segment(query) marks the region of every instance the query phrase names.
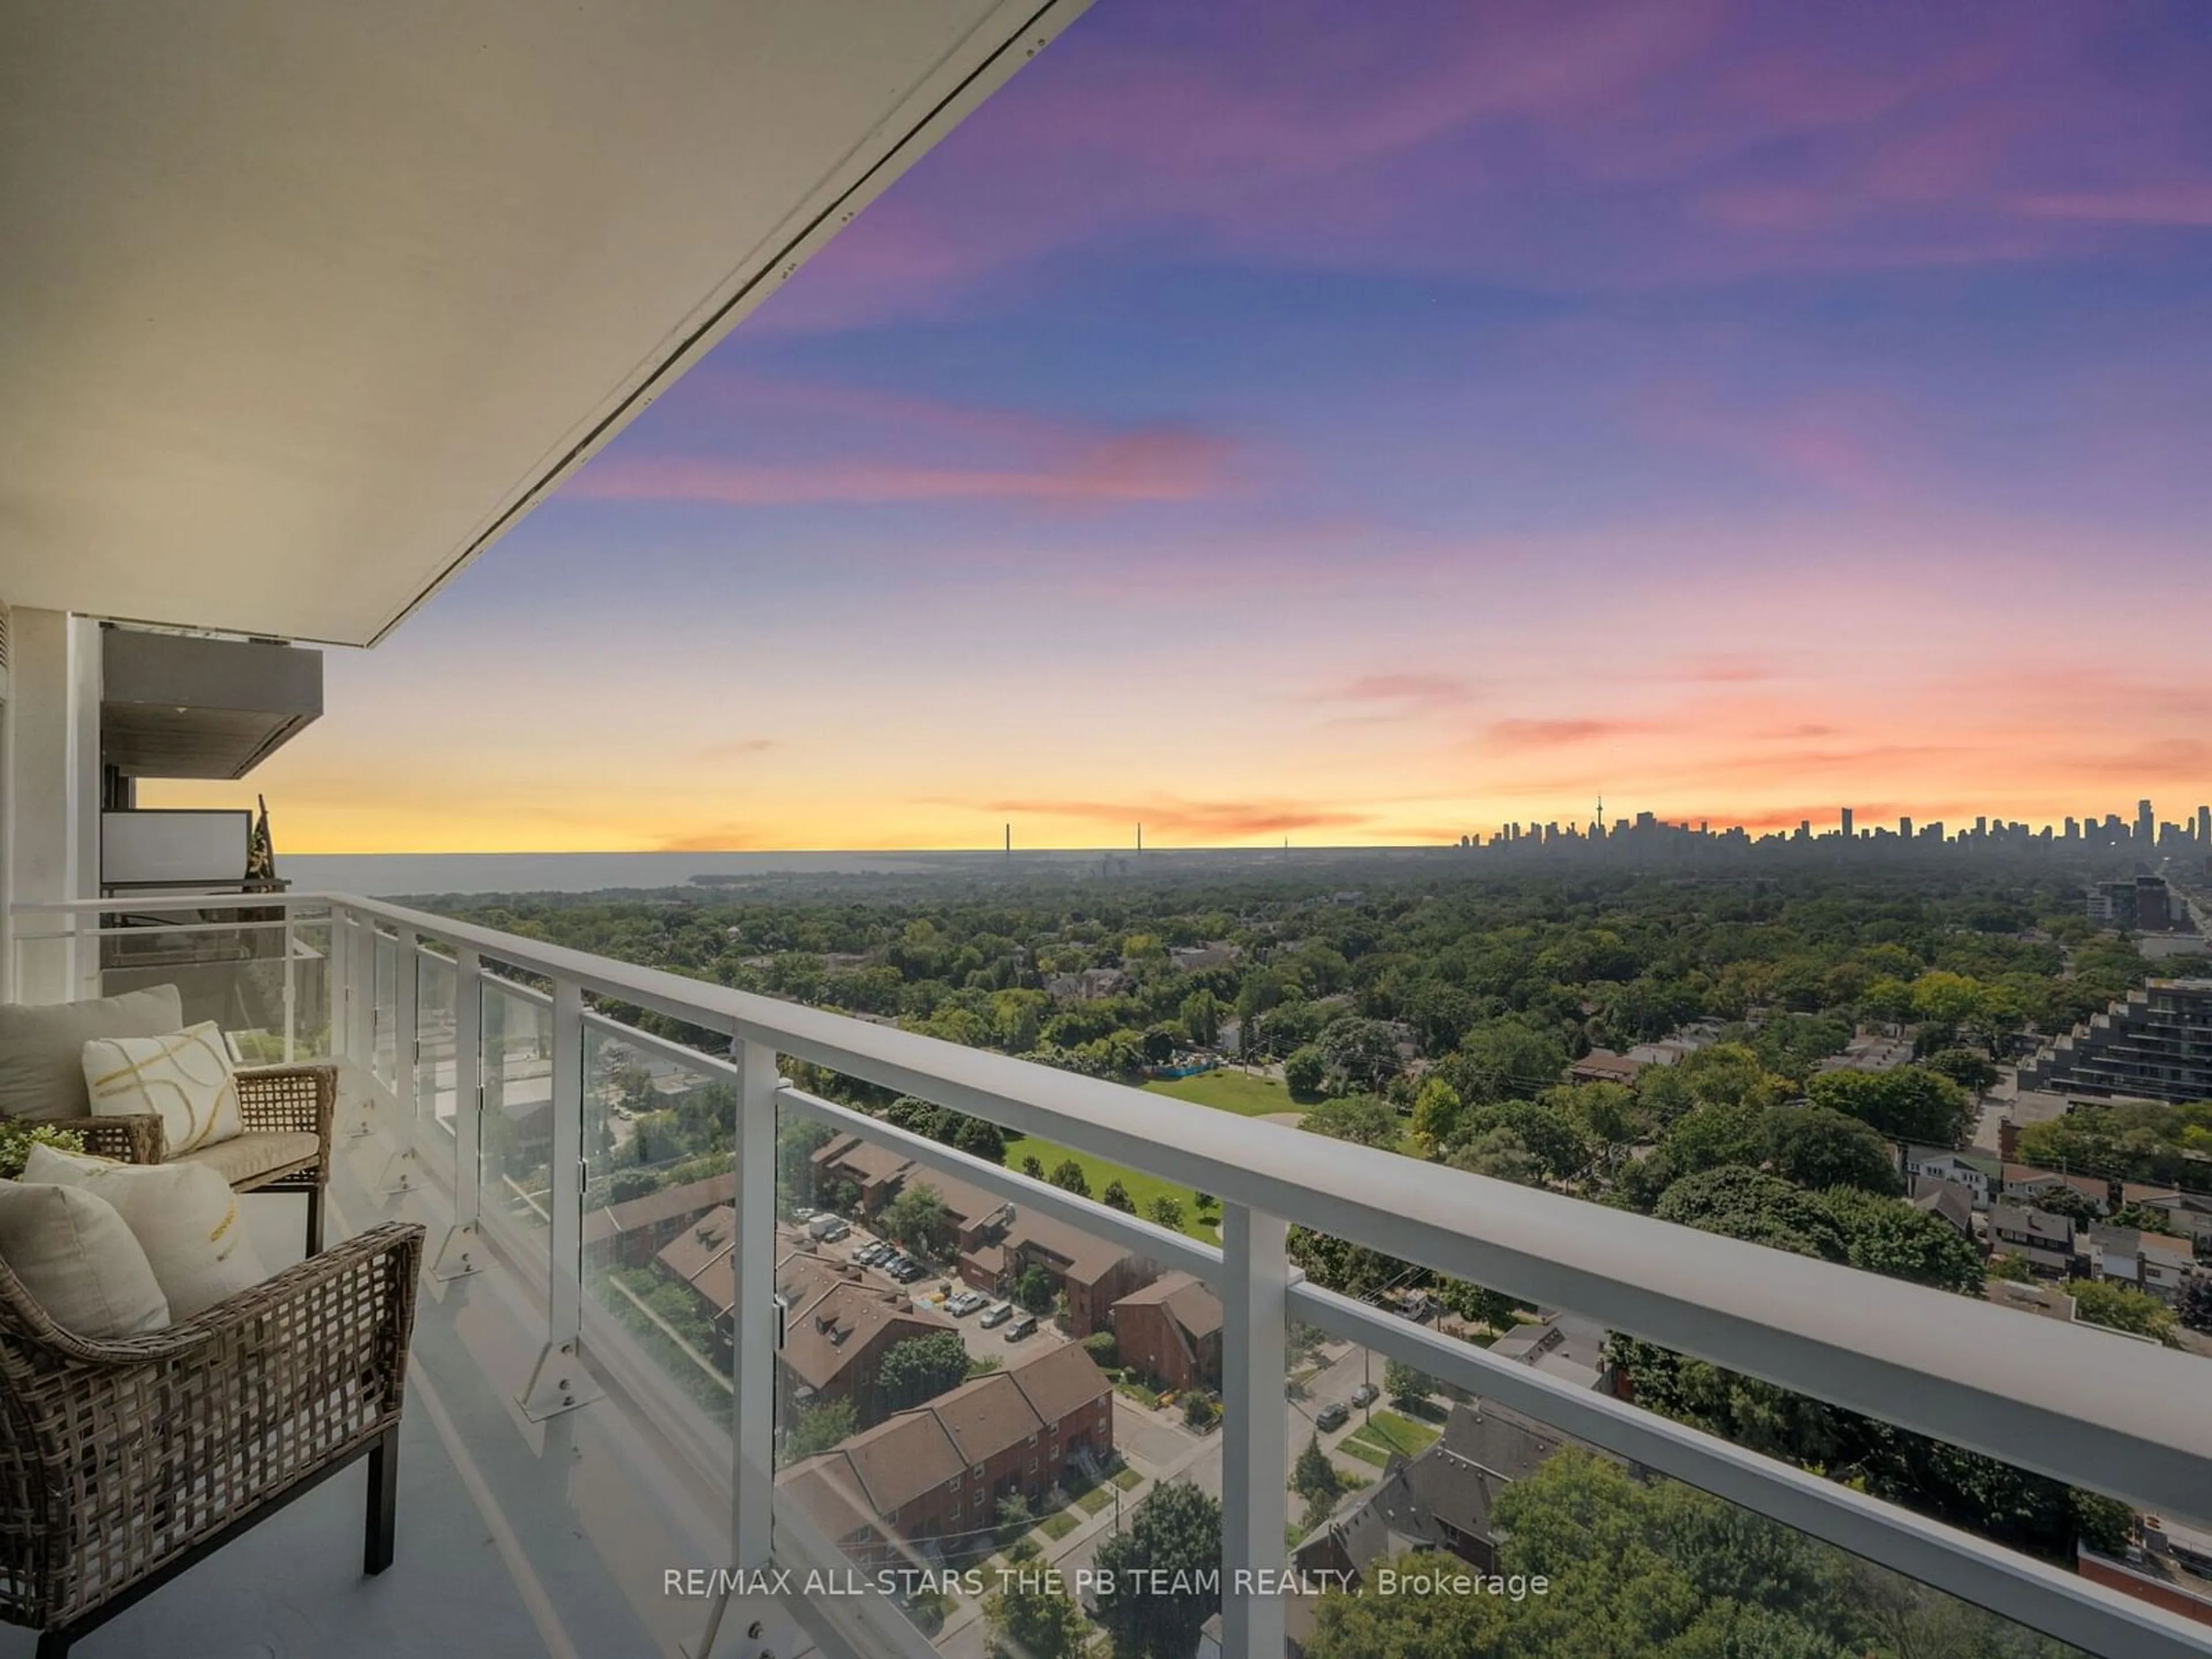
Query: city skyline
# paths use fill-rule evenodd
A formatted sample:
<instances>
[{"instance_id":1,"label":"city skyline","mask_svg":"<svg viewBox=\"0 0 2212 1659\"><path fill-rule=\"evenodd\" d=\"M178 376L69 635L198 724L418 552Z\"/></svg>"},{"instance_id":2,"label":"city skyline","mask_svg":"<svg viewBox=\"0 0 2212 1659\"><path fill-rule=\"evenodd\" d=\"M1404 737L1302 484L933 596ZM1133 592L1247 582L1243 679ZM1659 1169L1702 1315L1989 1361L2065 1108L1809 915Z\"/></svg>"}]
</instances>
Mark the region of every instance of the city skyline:
<instances>
[{"instance_id":1,"label":"city skyline","mask_svg":"<svg viewBox=\"0 0 2212 1659\"><path fill-rule=\"evenodd\" d=\"M1672 818L1790 827L1850 793L1863 819L2059 819L2113 788L2196 799L2212 769L2212 662L2195 619L2212 613L2212 13L2190 7L1774 9L1723 0L1562 15L1506 6L1117 3L1096 8L919 164L655 406L375 653L329 654L329 714L263 769L281 847L298 852L963 847L1115 843L1139 819L1163 845L1435 842L1607 793ZM148 805L244 804L235 787L162 785Z\"/></svg>"}]
</instances>

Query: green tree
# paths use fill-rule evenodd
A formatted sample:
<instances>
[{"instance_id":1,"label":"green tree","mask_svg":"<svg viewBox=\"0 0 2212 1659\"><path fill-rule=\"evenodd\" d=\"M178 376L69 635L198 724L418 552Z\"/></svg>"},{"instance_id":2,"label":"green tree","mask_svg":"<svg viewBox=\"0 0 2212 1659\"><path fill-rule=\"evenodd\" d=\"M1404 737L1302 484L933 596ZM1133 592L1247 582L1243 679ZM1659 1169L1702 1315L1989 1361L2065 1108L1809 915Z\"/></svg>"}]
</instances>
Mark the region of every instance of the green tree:
<instances>
[{"instance_id":1,"label":"green tree","mask_svg":"<svg viewBox=\"0 0 2212 1659\"><path fill-rule=\"evenodd\" d=\"M1385 1101L1369 1094L1326 1099L1305 1114L1298 1126L1309 1131L1370 1146L1388 1148L1396 1144L1403 1127L1398 1113Z\"/></svg>"},{"instance_id":2,"label":"green tree","mask_svg":"<svg viewBox=\"0 0 2212 1659\"><path fill-rule=\"evenodd\" d=\"M1024 1575L1017 1571L1001 1580L1004 1588L988 1595L983 1604L987 1629L986 1654L992 1659L1079 1659L1089 1644L1090 1626L1081 1609L1063 1583L1040 1571Z\"/></svg>"},{"instance_id":3,"label":"green tree","mask_svg":"<svg viewBox=\"0 0 2212 1659\"><path fill-rule=\"evenodd\" d=\"M858 1419L852 1401L838 1400L799 1408L787 1438L787 1456L794 1461L833 1449L858 1432Z\"/></svg>"},{"instance_id":4,"label":"green tree","mask_svg":"<svg viewBox=\"0 0 2212 1659\"><path fill-rule=\"evenodd\" d=\"M1972 1111L1971 1097L1954 1080L1926 1068L1912 1065L1875 1073L1840 1070L1815 1075L1806 1085L1811 1103L1866 1121L1886 1137L1947 1147L1957 1145L1968 1127Z\"/></svg>"},{"instance_id":5,"label":"green tree","mask_svg":"<svg viewBox=\"0 0 2212 1659\"><path fill-rule=\"evenodd\" d=\"M1334 1021L1321 1033L1316 1043L1329 1067L1342 1076L1353 1089L1376 1090L1400 1069L1395 1036L1388 1023L1348 1015Z\"/></svg>"},{"instance_id":6,"label":"green tree","mask_svg":"<svg viewBox=\"0 0 2212 1659\"><path fill-rule=\"evenodd\" d=\"M1214 1047L1218 1042L1221 1021L1222 1004L1211 990L1202 988L1184 998L1177 1017L1193 1042L1206 1048Z\"/></svg>"},{"instance_id":7,"label":"green tree","mask_svg":"<svg viewBox=\"0 0 2212 1659\"><path fill-rule=\"evenodd\" d=\"M1455 1139L1462 1127L1466 1108L1456 1090L1441 1076L1432 1074L1424 1079L1416 1099L1412 1118L1412 1128L1425 1146L1433 1150Z\"/></svg>"},{"instance_id":8,"label":"green tree","mask_svg":"<svg viewBox=\"0 0 2212 1659\"><path fill-rule=\"evenodd\" d=\"M1475 1138L1498 1128L1510 1130L1538 1159L1546 1176L1564 1182L1580 1173L1589 1163L1595 1150L1571 1116L1527 1100L1512 1100L1477 1107L1466 1115L1464 1134Z\"/></svg>"},{"instance_id":9,"label":"green tree","mask_svg":"<svg viewBox=\"0 0 2212 1659\"><path fill-rule=\"evenodd\" d=\"M1926 1061L1929 1069L1942 1073L1967 1090L1978 1092L1993 1087L1999 1078L1996 1066L1986 1054L1972 1048L1954 1048L1940 1051Z\"/></svg>"},{"instance_id":10,"label":"green tree","mask_svg":"<svg viewBox=\"0 0 2212 1659\"><path fill-rule=\"evenodd\" d=\"M879 1231L923 1255L935 1255L952 1240L953 1232L951 1217L937 1189L925 1183L908 1185L883 1207L878 1218Z\"/></svg>"},{"instance_id":11,"label":"green tree","mask_svg":"<svg viewBox=\"0 0 2212 1659\"><path fill-rule=\"evenodd\" d=\"M1319 1443L1317 1433L1313 1433L1295 1462L1289 1483L1291 1490L1310 1499L1334 1500L1342 1490L1342 1477Z\"/></svg>"},{"instance_id":12,"label":"green tree","mask_svg":"<svg viewBox=\"0 0 2212 1659\"><path fill-rule=\"evenodd\" d=\"M1318 1048L1309 1044L1294 1048L1284 1060L1284 1076L1286 1087L1294 1097L1310 1099L1318 1097L1324 1087L1328 1069L1326 1060Z\"/></svg>"},{"instance_id":13,"label":"green tree","mask_svg":"<svg viewBox=\"0 0 2212 1659\"><path fill-rule=\"evenodd\" d=\"M1082 1197L1090 1196L1090 1188L1085 1167L1076 1159L1069 1158L1063 1159L1052 1169L1049 1177L1050 1184Z\"/></svg>"},{"instance_id":14,"label":"green tree","mask_svg":"<svg viewBox=\"0 0 2212 1659\"><path fill-rule=\"evenodd\" d=\"M1162 1194L1155 1197L1148 1207L1150 1218L1160 1225L1171 1231L1182 1231L1184 1217L1183 1206L1180 1201L1169 1194Z\"/></svg>"},{"instance_id":15,"label":"green tree","mask_svg":"<svg viewBox=\"0 0 2212 1659\"><path fill-rule=\"evenodd\" d=\"M1111 1638L1115 1659L1188 1659L1196 1650L1202 1626L1220 1607L1218 1571L1222 1540L1222 1511L1219 1501L1185 1480L1158 1485L1136 1505L1127 1530L1104 1540L1094 1559L1105 1584L1097 1594L1097 1620ZM1179 1592L1157 1593L1157 1586L1186 1586Z\"/></svg>"},{"instance_id":16,"label":"green tree","mask_svg":"<svg viewBox=\"0 0 2212 1659\"><path fill-rule=\"evenodd\" d=\"M2082 1321L2175 1346L2176 1313L2154 1296L2100 1280L2086 1280L2071 1285L2077 1317Z\"/></svg>"},{"instance_id":17,"label":"green tree","mask_svg":"<svg viewBox=\"0 0 2212 1659\"><path fill-rule=\"evenodd\" d=\"M1846 1260L1847 1247L1842 1228L1819 1199L1763 1170L1727 1164L1680 1180L1670 1186L1653 1212L1660 1218L1834 1262Z\"/></svg>"},{"instance_id":18,"label":"green tree","mask_svg":"<svg viewBox=\"0 0 2212 1659\"><path fill-rule=\"evenodd\" d=\"M1136 1206L1122 1181L1117 1177L1109 1182L1101 1196L1101 1202L1107 1207L1128 1213L1135 1214Z\"/></svg>"},{"instance_id":19,"label":"green tree","mask_svg":"<svg viewBox=\"0 0 2212 1659\"><path fill-rule=\"evenodd\" d=\"M1980 1295L1985 1266L1977 1247L1947 1219L1899 1200L1852 1188L1834 1188L1820 1194L1820 1203L1844 1230L1848 1261L1862 1269L1972 1297Z\"/></svg>"},{"instance_id":20,"label":"green tree","mask_svg":"<svg viewBox=\"0 0 2212 1659\"><path fill-rule=\"evenodd\" d=\"M1486 1021L1471 1029L1463 1036L1459 1053L1443 1062L1437 1072L1465 1100L1473 1104L1491 1104L1511 1099L1526 1099L1559 1082L1568 1061L1565 1045L1553 1032L1538 1030L1517 1018Z\"/></svg>"},{"instance_id":21,"label":"green tree","mask_svg":"<svg viewBox=\"0 0 2212 1659\"><path fill-rule=\"evenodd\" d=\"M1013 1299L1028 1312L1042 1316L1050 1311L1056 1289L1053 1277L1041 1266L1033 1262L1024 1267L1017 1280Z\"/></svg>"},{"instance_id":22,"label":"green tree","mask_svg":"<svg viewBox=\"0 0 2212 1659\"><path fill-rule=\"evenodd\" d=\"M1437 1390L1434 1380L1416 1368L1395 1360L1387 1360L1384 1367L1383 1392L1401 1407L1413 1407L1430 1400Z\"/></svg>"},{"instance_id":23,"label":"green tree","mask_svg":"<svg viewBox=\"0 0 2212 1659\"><path fill-rule=\"evenodd\" d=\"M1046 1171L1041 1158L1034 1153L1024 1155L1021 1166L1022 1173L1032 1179L1042 1180L1046 1179Z\"/></svg>"},{"instance_id":24,"label":"green tree","mask_svg":"<svg viewBox=\"0 0 2212 1659\"><path fill-rule=\"evenodd\" d=\"M1868 1123L1825 1106L1771 1109L1768 1116L1767 1156L1773 1171L1799 1186L1814 1189L1847 1187L1886 1195L1899 1194L1904 1188L1889 1142Z\"/></svg>"},{"instance_id":25,"label":"green tree","mask_svg":"<svg viewBox=\"0 0 2212 1659\"><path fill-rule=\"evenodd\" d=\"M958 1332L941 1331L925 1336L908 1338L894 1344L884 1352L878 1376L892 1411L911 1407L957 1386L968 1377L969 1358L965 1346Z\"/></svg>"},{"instance_id":26,"label":"green tree","mask_svg":"<svg viewBox=\"0 0 2212 1659\"><path fill-rule=\"evenodd\" d=\"M1984 1009L1984 988L1974 977L1939 969L1923 974L1911 985L1911 1012L1919 1018L1946 1026L1958 1027L1974 1019Z\"/></svg>"},{"instance_id":27,"label":"green tree","mask_svg":"<svg viewBox=\"0 0 2212 1659\"><path fill-rule=\"evenodd\" d=\"M1447 1278L1438 1281L1435 1293L1450 1311L1463 1321L1502 1331L1510 1329L1516 1322L1516 1300L1508 1295L1466 1280Z\"/></svg>"},{"instance_id":28,"label":"green tree","mask_svg":"<svg viewBox=\"0 0 2212 1659\"><path fill-rule=\"evenodd\" d=\"M1512 1129L1498 1126L1468 1137L1452 1149L1446 1161L1452 1168L1519 1184L1540 1185L1543 1176L1542 1163Z\"/></svg>"}]
</instances>

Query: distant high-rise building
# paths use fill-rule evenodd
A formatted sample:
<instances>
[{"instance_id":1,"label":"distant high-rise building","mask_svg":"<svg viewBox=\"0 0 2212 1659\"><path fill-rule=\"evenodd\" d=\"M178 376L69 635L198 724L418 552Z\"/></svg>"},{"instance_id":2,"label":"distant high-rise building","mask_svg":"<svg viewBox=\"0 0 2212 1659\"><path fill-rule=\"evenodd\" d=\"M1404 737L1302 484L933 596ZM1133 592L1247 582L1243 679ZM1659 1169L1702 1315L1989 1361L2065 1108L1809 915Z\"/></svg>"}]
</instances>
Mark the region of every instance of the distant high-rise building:
<instances>
[{"instance_id":1,"label":"distant high-rise building","mask_svg":"<svg viewBox=\"0 0 2212 1659\"><path fill-rule=\"evenodd\" d=\"M1988 831L1988 819L1985 814L1976 817L1974 832L1977 838L1985 837Z\"/></svg>"},{"instance_id":2,"label":"distant high-rise building","mask_svg":"<svg viewBox=\"0 0 2212 1659\"><path fill-rule=\"evenodd\" d=\"M2196 839L2199 852L2212 850L2212 805L2200 805L2196 814Z\"/></svg>"},{"instance_id":3,"label":"distant high-rise building","mask_svg":"<svg viewBox=\"0 0 2212 1659\"><path fill-rule=\"evenodd\" d=\"M1854 834L1854 812L1851 807L1846 806L1841 809L1841 833L1846 840L1852 838Z\"/></svg>"},{"instance_id":4,"label":"distant high-rise building","mask_svg":"<svg viewBox=\"0 0 2212 1659\"><path fill-rule=\"evenodd\" d=\"M2148 848L2154 843L2154 821L2153 804L2149 799L2139 800L2136 817L2136 839L2138 847Z\"/></svg>"},{"instance_id":5,"label":"distant high-rise building","mask_svg":"<svg viewBox=\"0 0 2212 1659\"><path fill-rule=\"evenodd\" d=\"M1899 834L1900 838L1908 840L1911 838L1914 832L1913 819L1909 816L1901 816L1899 822Z\"/></svg>"},{"instance_id":6,"label":"distant high-rise building","mask_svg":"<svg viewBox=\"0 0 2212 1659\"><path fill-rule=\"evenodd\" d=\"M2069 843L2076 841L2080 838L2080 827L2077 819L2072 817L2067 817L2063 821L2063 837Z\"/></svg>"}]
</instances>

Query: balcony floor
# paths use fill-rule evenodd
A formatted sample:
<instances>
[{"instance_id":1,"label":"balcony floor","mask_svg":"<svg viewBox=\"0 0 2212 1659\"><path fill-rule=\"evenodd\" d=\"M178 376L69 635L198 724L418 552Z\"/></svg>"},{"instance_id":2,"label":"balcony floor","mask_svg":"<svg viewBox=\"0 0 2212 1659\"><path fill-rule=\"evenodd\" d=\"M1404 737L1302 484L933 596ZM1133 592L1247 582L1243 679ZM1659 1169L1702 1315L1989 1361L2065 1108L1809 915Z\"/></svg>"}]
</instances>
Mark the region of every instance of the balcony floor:
<instances>
[{"instance_id":1,"label":"balcony floor","mask_svg":"<svg viewBox=\"0 0 2212 1659\"><path fill-rule=\"evenodd\" d=\"M675 1654L704 1627L706 1604L665 1600L659 1591L663 1569L712 1566L722 1534L649 1463L619 1405L606 1400L532 1425L513 1404L537 1352L493 1268L465 1279L422 1287L403 1430L397 1560L380 1577L360 1573L366 1466L340 1474L82 1640L73 1651L88 1659L200 1654L356 1659L612 1659ZM333 1238L385 1218L428 1220L418 1199L376 1195L391 1147L380 1136L342 1143L328 1217ZM265 1263L274 1271L300 1259L304 1199L270 1194L241 1205ZM30 1659L33 1632L0 1626L0 1659Z\"/></svg>"}]
</instances>

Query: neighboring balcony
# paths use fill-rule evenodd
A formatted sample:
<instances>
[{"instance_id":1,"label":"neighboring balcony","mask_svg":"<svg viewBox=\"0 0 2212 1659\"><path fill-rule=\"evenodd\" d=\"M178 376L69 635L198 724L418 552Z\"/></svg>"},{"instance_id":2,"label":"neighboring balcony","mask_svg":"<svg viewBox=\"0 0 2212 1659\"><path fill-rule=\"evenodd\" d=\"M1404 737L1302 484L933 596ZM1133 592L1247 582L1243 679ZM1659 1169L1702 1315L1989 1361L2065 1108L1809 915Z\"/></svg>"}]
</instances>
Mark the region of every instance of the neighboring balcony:
<instances>
[{"instance_id":1,"label":"neighboring balcony","mask_svg":"<svg viewBox=\"0 0 2212 1659\"><path fill-rule=\"evenodd\" d=\"M185 1627L244 1650L508 1656L984 1654L987 1599L968 1589L1030 1547L1073 1584L1117 1559L1132 1514L1154 1490L1185 1483L1221 1503L1222 1608L1200 1641L1269 1658L1311 1638L1317 1601L1275 1593L1293 1564L1317 1577L1353 1560L1381 1504L1396 1531L1482 1571L1513 1555L1516 1511L1572 1466L1686 1527L1747 1526L1900 1624L1991 1616L2114 1659L2212 1655L2212 1628L2154 1601L2172 1554L2117 1560L2099 1583L1646 1412L1604 1386L1603 1334L1627 1333L2155 1514L2169 1547L2212 1509L2212 1375L2192 1356L827 1013L368 900L290 896L210 914L203 899L136 904L173 925L114 936L100 903L16 909L17 965L65 956L61 983L190 963L198 1018L220 1018L248 1059L337 1059L345 1081L331 1237L394 1216L428 1222L432 1237L406 1419L398 1563L379 1580L355 1577L357 1492L335 1482L87 1639L86 1654L131 1653ZM1163 1227L1005 1168L792 1085L794 1061L927 1100L1213 1201ZM1558 1310L1486 1348L1414 1316L1306 1285L1285 1251L1294 1224ZM1353 1491L1314 1526L1288 1484L1310 1440ZM1394 1360L1429 1379L1425 1401L1365 1401ZM290 1237L289 1199L246 1199L259 1238ZM888 1356L908 1342L951 1363L927 1378Z\"/></svg>"}]
</instances>

